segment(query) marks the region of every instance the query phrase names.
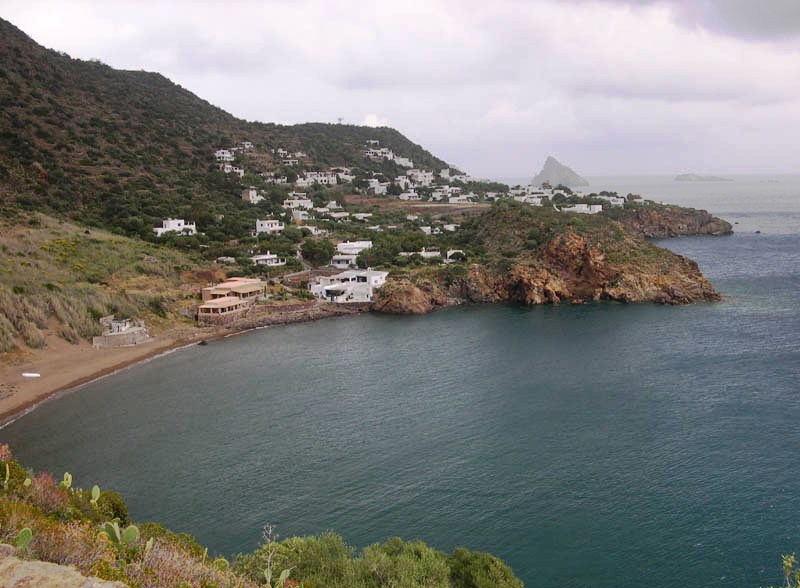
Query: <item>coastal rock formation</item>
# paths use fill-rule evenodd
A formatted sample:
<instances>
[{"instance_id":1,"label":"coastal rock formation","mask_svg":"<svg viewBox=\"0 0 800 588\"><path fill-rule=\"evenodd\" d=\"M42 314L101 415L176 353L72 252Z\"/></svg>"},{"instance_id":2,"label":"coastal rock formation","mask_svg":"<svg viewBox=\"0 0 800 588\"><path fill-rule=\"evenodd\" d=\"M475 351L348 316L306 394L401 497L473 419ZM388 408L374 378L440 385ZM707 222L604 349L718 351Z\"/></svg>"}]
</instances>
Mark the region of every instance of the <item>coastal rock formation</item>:
<instances>
[{"instance_id":1,"label":"coastal rock formation","mask_svg":"<svg viewBox=\"0 0 800 588\"><path fill-rule=\"evenodd\" d=\"M45 562L22 560L14 556L15 550L11 545L0 544L0 587L9 588L126 588L125 584L118 582L112 582L93 577L82 576L75 568Z\"/></svg>"},{"instance_id":2,"label":"coastal rock formation","mask_svg":"<svg viewBox=\"0 0 800 588\"><path fill-rule=\"evenodd\" d=\"M675 181L694 182L703 182L726 181L733 181L731 179L716 176L708 175L702 175L694 173L686 173L677 175L674 179Z\"/></svg>"},{"instance_id":3,"label":"coastal rock formation","mask_svg":"<svg viewBox=\"0 0 800 588\"><path fill-rule=\"evenodd\" d=\"M438 284L425 280L415 283L401 279L388 283L377 292L376 298L371 307L372 311L391 314L424 314L433 310L435 306L442 306L446 304L445 296Z\"/></svg>"},{"instance_id":4,"label":"coastal rock formation","mask_svg":"<svg viewBox=\"0 0 800 588\"><path fill-rule=\"evenodd\" d=\"M432 277L430 270L417 280L413 273L397 280L390 280L376 295L370 310L389 313L416 314L428 312L437 307L463 303L488 303L507 302L528 305L587 302L604 300L635 303L680 304L719 300L720 296L700 271L695 262L646 241L643 234L665 236L679 234L724 234L730 231L730 225L702 211L684 209L660 211L657 215L643 209L625 218L623 222L594 219L595 225L568 225L535 247L531 246L530 235L543 233L536 225L538 211L526 219L524 209L510 207L505 211L498 209L482 222L481 227L493 226L490 243L499 244L501 255L493 261L473 264L456 275L447 268ZM520 253L511 259L504 254L515 246Z\"/></svg>"},{"instance_id":5,"label":"coastal rock formation","mask_svg":"<svg viewBox=\"0 0 800 588\"><path fill-rule=\"evenodd\" d=\"M716 236L727 235L733 233L731 224L710 214L704 210L698 210L679 207L663 206L655 207L649 206L630 209L630 213L623 217L621 221L628 230L647 238L661 238L692 235L709 235Z\"/></svg>"},{"instance_id":6,"label":"coastal rock formation","mask_svg":"<svg viewBox=\"0 0 800 588\"><path fill-rule=\"evenodd\" d=\"M541 171L534 178L531 183L538 186L546 182L552 186L563 185L573 187L588 186L589 182L575 172L569 167L562 164L553 156L548 156Z\"/></svg>"}]
</instances>

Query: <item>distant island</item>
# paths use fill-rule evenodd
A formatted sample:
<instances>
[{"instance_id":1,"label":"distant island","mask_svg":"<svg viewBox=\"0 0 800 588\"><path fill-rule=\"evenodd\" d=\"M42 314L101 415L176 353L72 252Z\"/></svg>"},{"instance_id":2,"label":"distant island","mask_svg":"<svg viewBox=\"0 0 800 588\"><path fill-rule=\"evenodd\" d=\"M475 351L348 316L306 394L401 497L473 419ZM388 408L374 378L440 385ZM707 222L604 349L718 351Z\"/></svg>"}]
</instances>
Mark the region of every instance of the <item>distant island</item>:
<instances>
[{"instance_id":1,"label":"distant island","mask_svg":"<svg viewBox=\"0 0 800 588\"><path fill-rule=\"evenodd\" d=\"M702 175L694 173L686 173L684 174L680 174L675 177L673 181L696 182L708 182L729 181L733 181L730 179L717 176L709 175Z\"/></svg>"},{"instance_id":2,"label":"distant island","mask_svg":"<svg viewBox=\"0 0 800 588\"><path fill-rule=\"evenodd\" d=\"M555 186L560 185L572 187L579 186L588 186L589 182L584 178L580 176L573 170L569 167L560 163L554 156L548 156L542 169L533 179L532 185L542 185L545 183Z\"/></svg>"}]
</instances>

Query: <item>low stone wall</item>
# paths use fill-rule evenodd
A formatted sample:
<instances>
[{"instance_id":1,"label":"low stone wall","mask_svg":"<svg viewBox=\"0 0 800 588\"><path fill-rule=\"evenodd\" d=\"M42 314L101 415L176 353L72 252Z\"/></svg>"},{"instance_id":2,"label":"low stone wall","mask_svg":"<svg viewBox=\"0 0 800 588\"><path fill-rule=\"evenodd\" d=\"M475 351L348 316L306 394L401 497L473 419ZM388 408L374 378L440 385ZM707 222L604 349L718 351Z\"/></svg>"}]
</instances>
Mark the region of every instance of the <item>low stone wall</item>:
<instances>
[{"instance_id":1,"label":"low stone wall","mask_svg":"<svg viewBox=\"0 0 800 588\"><path fill-rule=\"evenodd\" d=\"M281 305L267 305L259 306L258 309L270 312L291 312L309 309L315 305L317 301L310 301L306 303L302 303Z\"/></svg>"},{"instance_id":2,"label":"low stone wall","mask_svg":"<svg viewBox=\"0 0 800 588\"><path fill-rule=\"evenodd\" d=\"M149 339L149 335L144 327L138 327L125 332L117 333L107 333L100 336L93 337L92 343L95 348L112 348L135 345L143 342Z\"/></svg>"}]
</instances>

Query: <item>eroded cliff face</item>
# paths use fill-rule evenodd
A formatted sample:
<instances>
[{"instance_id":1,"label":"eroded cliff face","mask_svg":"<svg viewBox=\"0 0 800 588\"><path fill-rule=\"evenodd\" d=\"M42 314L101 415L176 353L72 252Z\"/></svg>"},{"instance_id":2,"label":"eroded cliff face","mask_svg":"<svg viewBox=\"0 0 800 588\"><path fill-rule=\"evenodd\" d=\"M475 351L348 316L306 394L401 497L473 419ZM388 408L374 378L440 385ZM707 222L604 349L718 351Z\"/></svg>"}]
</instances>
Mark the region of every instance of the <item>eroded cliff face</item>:
<instances>
[{"instance_id":1,"label":"eroded cliff face","mask_svg":"<svg viewBox=\"0 0 800 588\"><path fill-rule=\"evenodd\" d=\"M656 208L648 206L635 208L620 220L626 229L647 238L662 238L691 235L706 235L719 236L733 233L731 224L716 217L704 210L697 210L678 207L662 206Z\"/></svg>"},{"instance_id":2,"label":"eroded cliff face","mask_svg":"<svg viewBox=\"0 0 800 588\"><path fill-rule=\"evenodd\" d=\"M685 304L694 302L719 300L719 295L701 273L695 262L646 242L640 237L628 234L612 244L593 243L571 231L558 236L545 245L538 255L527 255L507 264L485 265L472 264L463 276L446 281L444 273L438 280L427 277L417 283L412 276L395 281L391 280L376 295L372 310L390 313L426 313L437 307L467 302L480 303L510 302L528 305L556 303L578 303L602 300L667 304Z\"/></svg>"}]
</instances>

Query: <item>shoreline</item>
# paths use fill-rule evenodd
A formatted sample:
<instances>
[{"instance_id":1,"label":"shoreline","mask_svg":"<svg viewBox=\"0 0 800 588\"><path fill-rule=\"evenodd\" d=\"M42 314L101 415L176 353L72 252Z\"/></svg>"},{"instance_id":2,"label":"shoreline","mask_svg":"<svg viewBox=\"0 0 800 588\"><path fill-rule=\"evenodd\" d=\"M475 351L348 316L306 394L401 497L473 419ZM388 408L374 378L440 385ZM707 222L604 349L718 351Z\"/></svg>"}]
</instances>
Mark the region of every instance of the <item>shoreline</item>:
<instances>
[{"instance_id":1,"label":"shoreline","mask_svg":"<svg viewBox=\"0 0 800 588\"><path fill-rule=\"evenodd\" d=\"M146 342L137 345L103 350L94 349L86 341L74 346L50 334L47 349L30 352L34 359L0 365L0 430L30 413L46 402L76 391L86 385L132 367L143 364L204 341L213 341L268 327L316 321L342 316L351 316L363 313L368 309L364 306L352 307L316 305L311 308L293 312L264 314L240 321L231 325L205 328L191 327L178 328L156 335ZM60 367L66 368L62 373L54 372L46 377L30 379L22 377L23 372L49 373ZM93 356L87 361L81 361L87 353Z\"/></svg>"}]
</instances>

